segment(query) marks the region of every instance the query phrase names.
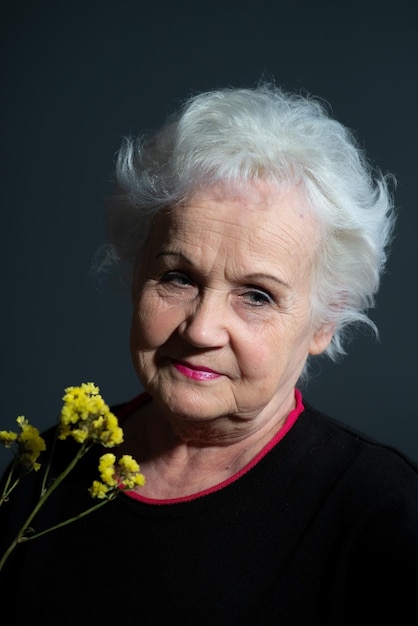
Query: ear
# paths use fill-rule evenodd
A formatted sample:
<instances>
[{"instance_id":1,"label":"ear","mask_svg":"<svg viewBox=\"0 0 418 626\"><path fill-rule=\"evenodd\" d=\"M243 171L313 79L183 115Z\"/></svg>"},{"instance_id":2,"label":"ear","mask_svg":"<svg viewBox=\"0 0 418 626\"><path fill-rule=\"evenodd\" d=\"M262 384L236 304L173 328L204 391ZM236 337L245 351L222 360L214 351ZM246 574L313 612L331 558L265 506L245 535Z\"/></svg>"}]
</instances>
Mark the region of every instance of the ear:
<instances>
[{"instance_id":1,"label":"ear","mask_svg":"<svg viewBox=\"0 0 418 626\"><path fill-rule=\"evenodd\" d=\"M329 345L332 339L335 329L333 325L327 324L323 324L320 328L316 330L311 340L309 348L309 355L318 355L322 353Z\"/></svg>"}]
</instances>

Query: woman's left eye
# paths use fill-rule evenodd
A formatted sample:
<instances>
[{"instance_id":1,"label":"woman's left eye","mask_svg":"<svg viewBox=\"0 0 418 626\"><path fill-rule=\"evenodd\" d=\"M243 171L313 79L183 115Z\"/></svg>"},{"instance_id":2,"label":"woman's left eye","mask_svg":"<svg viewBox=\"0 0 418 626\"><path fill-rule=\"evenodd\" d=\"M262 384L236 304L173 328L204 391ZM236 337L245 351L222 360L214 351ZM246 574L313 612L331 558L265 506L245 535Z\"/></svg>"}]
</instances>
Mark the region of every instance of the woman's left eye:
<instances>
[{"instance_id":1,"label":"woman's left eye","mask_svg":"<svg viewBox=\"0 0 418 626\"><path fill-rule=\"evenodd\" d=\"M247 290L243 295L244 299L252 306L262 306L267 304L271 304L274 302L273 298L270 293L264 290L251 288Z\"/></svg>"}]
</instances>

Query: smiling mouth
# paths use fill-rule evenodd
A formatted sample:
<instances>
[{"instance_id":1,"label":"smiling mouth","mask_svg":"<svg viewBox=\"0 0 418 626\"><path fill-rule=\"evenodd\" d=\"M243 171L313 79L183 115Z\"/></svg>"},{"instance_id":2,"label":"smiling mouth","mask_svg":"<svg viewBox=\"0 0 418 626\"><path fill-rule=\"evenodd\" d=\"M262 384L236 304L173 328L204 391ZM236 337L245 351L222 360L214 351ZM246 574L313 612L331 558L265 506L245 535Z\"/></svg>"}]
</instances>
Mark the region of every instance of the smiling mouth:
<instances>
[{"instance_id":1,"label":"smiling mouth","mask_svg":"<svg viewBox=\"0 0 418 626\"><path fill-rule=\"evenodd\" d=\"M186 377L195 380L202 381L206 381L215 379L220 377L221 374L209 368L202 366L193 366L186 362L176 361L174 360L172 361L174 368Z\"/></svg>"}]
</instances>

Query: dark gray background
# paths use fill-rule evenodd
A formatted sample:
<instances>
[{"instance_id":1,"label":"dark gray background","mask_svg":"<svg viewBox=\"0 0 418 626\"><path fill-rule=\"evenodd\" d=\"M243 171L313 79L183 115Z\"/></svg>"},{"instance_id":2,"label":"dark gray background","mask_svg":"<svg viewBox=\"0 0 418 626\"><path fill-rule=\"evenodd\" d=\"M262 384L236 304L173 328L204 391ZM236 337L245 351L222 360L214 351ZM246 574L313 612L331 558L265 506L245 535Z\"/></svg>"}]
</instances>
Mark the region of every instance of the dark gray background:
<instances>
[{"instance_id":1,"label":"dark gray background","mask_svg":"<svg viewBox=\"0 0 418 626\"><path fill-rule=\"evenodd\" d=\"M416 2L331 2L242 0L197 2L43 0L3 4L1 23L1 116L2 128L1 243L2 281L1 334L1 428L14 428L17 414L23 414L41 429L55 423L64 387L94 380L109 404L133 397L139 389L127 349L130 315L129 296L120 285L98 286L88 274L93 255L104 239L103 199L109 192L115 154L122 136L155 127L189 93L221 86L251 86L264 74L288 89L305 89L330 101L336 117L355 130L375 163L398 177L397 203L399 208L397 236L373 317L380 329L380 342L363 332L351 344L350 353L340 365L320 362L306 395L315 405L418 458L418 417L415 410L415 389L417 385L416 283L418 248L416 241L418 48L415 10ZM3 466L10 454L0 449L0 462Z\"/></svg>"}]
</instances>

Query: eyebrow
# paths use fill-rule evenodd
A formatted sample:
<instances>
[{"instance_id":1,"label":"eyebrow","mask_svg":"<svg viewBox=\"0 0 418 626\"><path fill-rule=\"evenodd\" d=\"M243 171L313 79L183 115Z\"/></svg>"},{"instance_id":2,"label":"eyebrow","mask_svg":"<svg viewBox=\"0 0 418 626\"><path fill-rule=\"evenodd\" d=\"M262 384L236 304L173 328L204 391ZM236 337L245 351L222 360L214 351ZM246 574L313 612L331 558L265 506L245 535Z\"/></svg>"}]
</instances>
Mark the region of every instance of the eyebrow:
<instances>
[{"instance_id":1,"label":"eyebrow","mask_svg":"<svg viewBox=\"0 0 418 626\"><path fill-rule=\"evenodd\" d=\"M267 274L260 272L256 273L253 273L242 277L246 280L251 281L266 280L265 279L271 280L286 288L290 288L290 285L288 283L276 276L271 274Z\"/></svg>"},{"instance_id":2,"label":"eyebrow","mask_svg":"<svg viewBox=\"0 0 418 626\"><path fill-rule=\"evenodd\" d=\"M157 258L168 256L172 256L180 258L182 260L188 264L192 266L193 266L193 263L187 256L180 252L176 252L163 250L156 255L156 259Z\"/></svg>"},{"instance_id":3,"label":"eyebrow","mask_svg":"<svg viewBox=\"0 0 418 626\"><path fill-rule=\"evenodd\" d=\"M290 288L289 284L275 275L262 273L263 272L256 272L243 276L241 280L247 282L267 280L271 280L286 288ZM164 250L156 254L156 258L168 256L176 257L180 259L192 267L195 265L186 255L181 252L168 251Z\"/></svg>"}]
</instances>

